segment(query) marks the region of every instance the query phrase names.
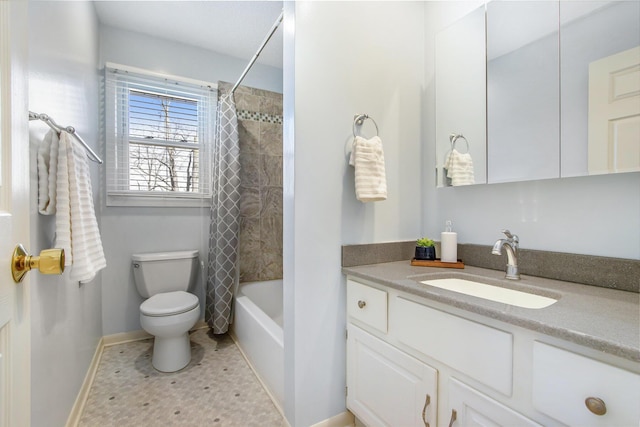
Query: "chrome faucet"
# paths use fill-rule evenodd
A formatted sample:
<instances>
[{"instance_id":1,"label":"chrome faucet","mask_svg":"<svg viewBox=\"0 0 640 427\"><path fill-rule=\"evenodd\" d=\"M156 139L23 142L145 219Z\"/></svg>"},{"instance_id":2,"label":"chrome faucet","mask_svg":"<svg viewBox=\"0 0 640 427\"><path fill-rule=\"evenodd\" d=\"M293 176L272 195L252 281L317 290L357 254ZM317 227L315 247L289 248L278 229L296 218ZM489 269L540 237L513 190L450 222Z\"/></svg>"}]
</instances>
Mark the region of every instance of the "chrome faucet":
<instances>
[{"instance_id":1,"label":"chrome faucet","mask_svg":"<svg viewBox=\"0 0 640 427\"><path fill-rule=\"evenodd\" d=\"M507 253L506 279L519 280L520 276L518 269L518 257L517 259L518 251L519 239L517 235L512 234L509 230L505 229L501 231L506 235L507 239L500 239L496 241L492 249L492 254L497 255L502 255L502 248L505 246Z\"/></svg>"}]
</instances>

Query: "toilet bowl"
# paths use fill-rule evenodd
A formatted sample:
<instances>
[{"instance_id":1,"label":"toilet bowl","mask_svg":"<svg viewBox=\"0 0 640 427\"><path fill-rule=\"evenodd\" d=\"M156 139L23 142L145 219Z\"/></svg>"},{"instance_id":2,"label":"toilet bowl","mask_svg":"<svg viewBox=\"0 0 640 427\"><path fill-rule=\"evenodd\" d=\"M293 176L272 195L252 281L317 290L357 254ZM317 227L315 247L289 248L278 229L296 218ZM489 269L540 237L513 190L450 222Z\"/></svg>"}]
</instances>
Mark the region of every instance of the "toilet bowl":
<instances>
[{"instance_id":1,"label":"toilet bowl","mask_svg":"<svg viewBox=\"0 0 640 427\"><path fill-rule=\"evenodd\" d=\"M175 372L188 365L191 358L189 331L195 324L200 316L200 307L198 297L186 291L194 285L197 274L197 251L181 251L133 255L134 278L139 294L147 298L140 306L140 322L143 329L154 337L152 364L155 369L164 372Z\"/></svg>"}]
</instances>

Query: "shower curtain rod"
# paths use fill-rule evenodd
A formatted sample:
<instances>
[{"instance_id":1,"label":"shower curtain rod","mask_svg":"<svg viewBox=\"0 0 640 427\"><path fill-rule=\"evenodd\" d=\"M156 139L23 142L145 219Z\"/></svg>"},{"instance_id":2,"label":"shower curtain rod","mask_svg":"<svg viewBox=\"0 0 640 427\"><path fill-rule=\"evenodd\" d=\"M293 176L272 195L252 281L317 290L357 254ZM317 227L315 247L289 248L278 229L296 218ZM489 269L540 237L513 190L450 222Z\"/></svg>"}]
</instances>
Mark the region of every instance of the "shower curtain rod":
<instances>
[{"instance_id":1,"label":"shower curtain rod","mask_svg":"<svg viewBox=\"0 0 640 427\"><path fill-rule=\"evenodd\" d=\"M271 28L268 34L262 43L258 50L249 63L236 83L231 90L230 94L233 94L255 62L262 51L282 21L283 20L284 10L282 10L279 16Z\"/></svg>"}]
</instances>

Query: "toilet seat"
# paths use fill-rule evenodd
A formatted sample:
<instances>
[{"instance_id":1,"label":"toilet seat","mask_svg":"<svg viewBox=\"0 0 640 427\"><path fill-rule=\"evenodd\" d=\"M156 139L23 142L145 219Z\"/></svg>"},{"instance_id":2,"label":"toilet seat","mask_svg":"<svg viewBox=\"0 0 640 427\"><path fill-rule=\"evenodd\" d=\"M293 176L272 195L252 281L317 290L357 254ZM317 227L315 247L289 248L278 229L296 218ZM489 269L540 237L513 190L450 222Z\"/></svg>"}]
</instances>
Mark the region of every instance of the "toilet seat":
<instances>
[{"instance_id":1,"label":"toilet seat","mask_svg":"<svg viewBox=\"0 0 640 427\"><path fill-rule=\"evenodd\" d=\"M175 291L173 292L159 293L145 300L140 306L140 313L148 316L159 317L179 314L187 312L198 306L199 302L198 298L193 294L182 291Z\"/></svg>"}]
</instances>

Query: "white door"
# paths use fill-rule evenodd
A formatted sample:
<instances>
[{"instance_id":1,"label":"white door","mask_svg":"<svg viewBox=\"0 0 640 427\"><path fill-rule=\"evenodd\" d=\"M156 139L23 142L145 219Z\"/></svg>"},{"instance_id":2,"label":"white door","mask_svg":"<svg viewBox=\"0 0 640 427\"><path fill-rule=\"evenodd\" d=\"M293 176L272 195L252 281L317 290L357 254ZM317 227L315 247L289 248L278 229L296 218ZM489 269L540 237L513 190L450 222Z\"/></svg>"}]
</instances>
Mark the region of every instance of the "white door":
<instances>
[{"instance_id":1,"label":"white door","mask_svg":"<svg viewBox=\"0 0 640 427\"><path fill-rule=\"evenodd\" d=\"M588 162L589 174L640 171L640 47L636 47L602 59L589 64Z\"/></svg>"},{"instance_id":2,"label":"white door","mask_svg":"<svg viewBox=\"0 0 640 427\"><path fill-rule=\"evenodd\" d=\"M10 270L10 261L13 250L17 243L29 244L29 165L27 89L26 78L27 2L0 0L0 289L0 426L28 426L30 422L30 335L29 280L28 275L21 284L14 283Z\"/></svg>"}]
</instances>

